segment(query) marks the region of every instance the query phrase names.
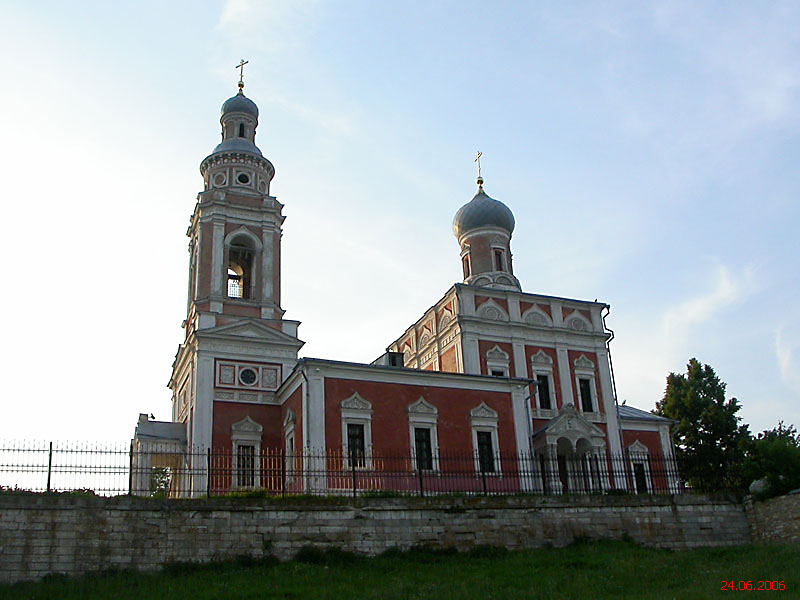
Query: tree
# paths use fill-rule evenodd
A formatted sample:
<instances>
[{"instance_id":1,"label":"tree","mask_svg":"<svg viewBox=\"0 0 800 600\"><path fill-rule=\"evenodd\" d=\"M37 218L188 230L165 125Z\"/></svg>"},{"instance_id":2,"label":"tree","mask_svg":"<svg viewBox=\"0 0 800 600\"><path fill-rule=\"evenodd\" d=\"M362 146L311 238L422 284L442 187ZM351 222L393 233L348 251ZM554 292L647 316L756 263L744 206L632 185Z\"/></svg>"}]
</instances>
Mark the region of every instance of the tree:
<instances>
[{"instance_id":1,"label":"tree","mask_svg":"<svg viewBox=\"0 0 800 600\"><path fill-rule=\"evenodd\" d=\"M747 482L755 480L763 480L764 487L754 495L762 499L784 494L800 486L800 435L793 425L786 426L780 420L778 426L772 429L763 431L756 438L752 439L747 452L747 460L744 471Z\"/></svg>"},{"instance_id":2,"label":"tree","mask_svg":"<svg viewBox=\"0 0 800 600\"><path fill-rule=\"evenodd\" d=\"M681 474L693 489L708 491L742 488L745 484L742 473L746 450L750 435L747 424L740 424L741 418L736 415L741 407L736 398L725 399L726 384L719 379L711 366L703 364L693 357L688 363L686 375L671 372L667 378L665 394L662 400L656 404L655 413L676 421L672 429L672 436L676 449L676 456Z\"/></svg>"}]
</instances>

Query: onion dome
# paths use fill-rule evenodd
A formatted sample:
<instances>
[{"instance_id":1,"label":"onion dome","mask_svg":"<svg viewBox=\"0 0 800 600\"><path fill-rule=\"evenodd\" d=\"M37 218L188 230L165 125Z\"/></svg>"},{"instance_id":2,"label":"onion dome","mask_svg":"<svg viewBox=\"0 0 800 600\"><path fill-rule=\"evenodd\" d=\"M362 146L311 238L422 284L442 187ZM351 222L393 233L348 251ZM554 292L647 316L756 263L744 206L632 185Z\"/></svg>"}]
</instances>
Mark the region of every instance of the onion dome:
<instances>
[{"instance_id":1,"label":"onion dome","mask_svg":"<svg viewBox=\"0 0 800 600\"><path fill-rule=\"evenodd\" d=\"M505 204L488 196L483 190L483 179L478 179L479 186L478 193L466 204L459 209L453 218L453 231L456 237L460 238L465 232L485 227L494 227L506 230L510 236L514 229L515 223L513 213Z\"/></svg>"},{"instance_id":2,"label":"onion dome","mask_svg":"<svg viewBox=\"0 0 800 600\"><path fill-rule=\"evenodd\" d=\"M221 110L221 117L224 119L227 114L234 113L244 113L252 116L253 118L258 119L259 113L258 108L255 103L244 95L242 89L240 88L238 93L223 103Z\"/></svg>"}]
</instances>

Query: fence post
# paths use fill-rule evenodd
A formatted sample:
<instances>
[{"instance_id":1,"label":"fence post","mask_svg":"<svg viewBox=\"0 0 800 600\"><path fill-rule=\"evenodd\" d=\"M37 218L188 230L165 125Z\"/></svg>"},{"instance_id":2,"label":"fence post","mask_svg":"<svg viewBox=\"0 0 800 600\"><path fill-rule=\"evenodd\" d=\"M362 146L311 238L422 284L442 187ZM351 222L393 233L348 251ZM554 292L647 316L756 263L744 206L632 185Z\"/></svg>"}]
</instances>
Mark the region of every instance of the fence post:
<instances>
[{"instance_id":1,"label":"fence post","mask_svg":"<svg viewBox=\"0 0 800 600\"><path fill-rule=\"evenodd\" d=\"M422 470L420 467L419 463L417 463L417 470L419 482L419 488L420 496L424 498L423 476Z\"/></svg>"},{"instance_id":2,"label":"fence post","mask_svg":"<svg viewBox=\"0 0 800 600\"><path fill-rule=\"evenodd\" d=\"M356 498L357 494L356 469L355 457L355 453L351 449L350 452L351 473L352 481L352 490L353 498Z\"/></svg>"},{"instance_id":3,"label":"fence post","mask_svg":"<svg viewBox=\"0 0 800 600\"><path fill-rule=\"evenodd\" d=\"M207 497L211 496L212 459L211 447L207 448L207 484L206 488L207 493Z\"/></svg>"},{"instance_id":4,"label":"fence post","mask_svg":"<svg viewBox=\"0 0 800 600\"><path fill-rule=\"evenodd\" d=\"M51 477L52 463L53 449L53 445L52 440L49 444L48 466L47 477L47 492L51 492Z\"/></svg>"},{"instance_id":5,"label":"fence post","mask_svg":"<svg viewBox=\"0 0 800 600\"><path fill-rule=\"evenodd\" d=\"M483 494L487 496L487 487L485 470L484 469L482 464L481 467L481 473L483 489Z\"/></svg>"},{"instance_id":6,"label":"fence post","mask_svg":"<svg viewBox=\"0 0 800 600\"><path fill-rule=\"evenodd\" d=\"M286 475L286 455L285 448L281 448L281 497L285 499Z\"/></svg>"},{"instance_id":7,"label":"fence post","mask_svg":"<svg viewBox=\"0 0 800 600\"><path fill-rule=\"evenodd\" d=\"M133 493L133 441L131 441L129 448L129 490L128 495L132 495Z\"/></svg>"}]
</instances>

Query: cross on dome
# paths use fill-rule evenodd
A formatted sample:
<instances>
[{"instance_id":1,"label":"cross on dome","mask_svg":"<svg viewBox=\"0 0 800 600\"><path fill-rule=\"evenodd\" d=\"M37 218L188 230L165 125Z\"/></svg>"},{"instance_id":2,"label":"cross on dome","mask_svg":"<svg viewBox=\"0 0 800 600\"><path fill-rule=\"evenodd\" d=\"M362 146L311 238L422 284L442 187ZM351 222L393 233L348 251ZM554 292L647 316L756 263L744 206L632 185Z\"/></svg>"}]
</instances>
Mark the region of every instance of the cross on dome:
<instances>
[{"instance_id":1,"label":"cross on dome","mask_svg":"<svg viewBox=\"0 0 800 600\"><path fill-rule=\"evenodd\" d=\"M240 78L238 84L238 85L240 92L241 92L244 86L243 79L243 70L245 65L249 63L249 61L245 61L244 59L240 59L240 63L234 67L240 70Z\"/></svg>"}]
</instances>

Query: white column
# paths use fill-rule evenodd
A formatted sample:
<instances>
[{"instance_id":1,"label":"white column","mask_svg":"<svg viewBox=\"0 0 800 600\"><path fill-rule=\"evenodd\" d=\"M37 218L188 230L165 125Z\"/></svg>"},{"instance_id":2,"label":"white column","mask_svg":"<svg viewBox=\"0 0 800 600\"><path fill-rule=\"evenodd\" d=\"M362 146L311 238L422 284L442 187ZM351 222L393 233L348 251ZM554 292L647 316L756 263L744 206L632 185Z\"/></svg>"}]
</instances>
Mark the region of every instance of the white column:
<instances>
[{"instance_id":1,"label":"white column","mask_svg":"<svg viewBox=\"0 0 800 600\"><path fill-rule=\"evenodd\" d=\"M211 298L218 298L226 296L226 290L223 289L223 266L224 244L224 232L225 224L223 220L215 218L213 222L211 281L211 287L210 294ZM222 308L221 304L212 302L211 307L212 312L221 312Z\"/></svg>"},{"instance_id":2,"label":"white column","mask_svg":"<svg viewBox=\"0 0 800 600\"><path fill-rule=\"evenodd\" d=\"M274 299L273 278L274 274L273 270L274 256L274 232L271 228L269 229L265 226L262 230L262 254L261 267L262 289L262 295L261 300L262 304L267 302L274 303Z\"/></svg>"},{"instance_id":3,"label":"white column","mask_svg":"<svg viewBox=\"0 0 800 600\"><path fill-rule=\"evenodd\" d=\"M602 396L602 402L607 421L607 430L609 450L613 455L621 454L620 429L618 416L614 397L610 371L608 351L604 349L597 349L596 354L598 363L597 368Z\"/></svg>"},{"instance_id":4,"label":"white column","mask_svg":"<svg viewBox=\"0 0 800 600\"><path fill-rule=\"evenodd\" d=\"M531 453L530 440L532 431L529 417L530 411L526 408L527 398L527 387L520 385L513 385L511 396L512 404L512 413L514 421L515 436L517 448L517 458L521 467L519 476L521 489L524 491L531 491L533 487L529 472L534 468L531 464L528 469L523 468L530 462Z\"/></svg>"},{"instance_id":5,"label":"white column","mask_svg":"<svg viewBox=\"0 0 800 600\"><path fill-rule=\"evenodd\" d=\"M525 354L525 345L520 342L512 342L513 359L516 377L521 378L528 378L529 376Z\"/></svg>"},{"instance_id":6,"label":"white column","mask_svg":"<svg viewBox=\"0 0 800 600\"><path fill-rule=\"evenodd\" d=\"M207 489L207 479L205 469L206 465L203 456L212 443L213 405L214 381L214 357L198 352L197 356L196 381L196 395L194 411L193 430L194 461L201 461L203 465L193 464L193 469L196 474L193 479L192 492L195 496L206 494Z\"/></svg>"},{"instance_id":7,"label":"white column","mask_svg":"<svg viewBox=\"0 0 800 600\"><path fill-rule=\"evenodd\" d=\"M480 374L481 372L480 368L479 351L478 339L472 334L468 334L466 335L462 333L464 360L464 373L471 374Z\"/></svg>"},{"instance_id":8,"label":"white column","mask_svg":"<svg viewBox=\"0 0 800 600\"><path fill-rule=\"evenodd\" d=\"M324 472L326 464L324 457L327 451L325 436L325 409L324 386L324 374L319 367L313 366L305 370L308 378L307 389L307 404L303 422L307 445L304 451L311 456L306 456L306 489L312 490L321 489L326 486L326 477Z\"/></svg>"},{"instance_id":9,"label":"white column","mask_svg":"<svg viewBox=\"0 0 800 600\"><path fill-rule=\"evenodd\" d=\"M572 381L571 369L570 368L568 351L566 347L560 344L556 344L557 367L559 375L562 400L562 407L570 404L574 405ZM559 314L560 316L560 307Z\"/></svg>"}]
</instances>

